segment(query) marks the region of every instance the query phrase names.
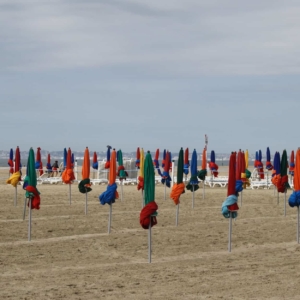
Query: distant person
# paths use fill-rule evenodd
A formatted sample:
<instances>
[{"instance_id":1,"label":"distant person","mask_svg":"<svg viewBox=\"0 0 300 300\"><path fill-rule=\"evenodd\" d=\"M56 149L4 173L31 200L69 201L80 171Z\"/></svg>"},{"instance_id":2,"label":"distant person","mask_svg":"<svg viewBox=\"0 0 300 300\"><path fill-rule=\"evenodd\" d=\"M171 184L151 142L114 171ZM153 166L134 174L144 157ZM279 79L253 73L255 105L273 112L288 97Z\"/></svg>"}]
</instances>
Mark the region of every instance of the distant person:
<instances>
[{"instance_id":1,"label":"distant person","mask_svg":"<svg viewBox=\"0 0 300 300\"><path fill-rule=\"evenodd\" d=\"M54 172L56 177L58 173L57 171L59 167L58 165L58 161L55 161L52 166L52 177L54 176Z\"/></svg>"}]
</instances>

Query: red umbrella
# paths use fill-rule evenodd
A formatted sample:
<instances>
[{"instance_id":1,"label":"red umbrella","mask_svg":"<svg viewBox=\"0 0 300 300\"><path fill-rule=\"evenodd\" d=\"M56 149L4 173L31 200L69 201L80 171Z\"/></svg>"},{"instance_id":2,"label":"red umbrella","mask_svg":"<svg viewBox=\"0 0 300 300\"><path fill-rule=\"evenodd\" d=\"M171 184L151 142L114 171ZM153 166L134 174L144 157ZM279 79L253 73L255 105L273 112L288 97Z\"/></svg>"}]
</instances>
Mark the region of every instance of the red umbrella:
<instances>
[{"instance_id":1,"label":"red umbrella","mask_svg":"<svg viewBox=\"0 0 300 300\"><path fill-rule=\"evenodd\" d=\"M291 153L290 157L289 170L289 174L292 176L294 176L295 160L294 162L294 150L292 150Z\"/></svg>"},{"instance_id":2,"label":"red umbrella","mask_svg":"<svg viewBox=\"0 0 300 300\"><path fill-rule=\"evenodd\" d=\"M73 171L72 164L71 159L72 161L72 153L70 148L69 147L67 154L66 168L65 169L62 174L62 181L66 184L72 184L75 179L74 173Z\"/></svg>"},{"instance_id":3,"label":"red umbrella","mask_svg":"<svg viewBox=\"0 0 300 300\"><path fill-rule=\"evenodd\" d=\"M35 167L38 171L39 170L40 177L43 173L43 167L41 159L41 149L39 146L37 149L36 158Z\"/></svg>"},{"instance_id":4,"label":"red umbrella","mask_svg":"<svg viewBox=\"0 0 300 300\"><path fill-rule=\"evenodd\" d=\"M157 170L159 167L159 149L157 149L155 154L155 158L153 162L153 164Z\"/></svg>"}]
</instances>

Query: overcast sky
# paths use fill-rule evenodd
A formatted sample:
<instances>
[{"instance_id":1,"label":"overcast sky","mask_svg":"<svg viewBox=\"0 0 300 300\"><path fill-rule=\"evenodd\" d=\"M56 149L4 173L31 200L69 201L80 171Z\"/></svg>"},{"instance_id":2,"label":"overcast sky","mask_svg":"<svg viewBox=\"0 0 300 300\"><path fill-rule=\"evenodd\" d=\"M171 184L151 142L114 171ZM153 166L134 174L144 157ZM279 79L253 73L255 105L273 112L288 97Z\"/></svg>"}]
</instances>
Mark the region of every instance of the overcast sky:
<instances>
[{"instance_id":1,"label":"overcast sky","mask_svg":"<svg viewBox=\"0 0 300 300\"><path fill-rule=\"evenodd\" d=\"M81 151L87 146L93 151L105 151L108 144L124 151L134 151L138 146L153 151L157 148L178 152L181 146L203 151L205 133L209 138L208 151L213 150L217 153L249 149L250 153L270 147L271 152L296 150L300 143L299 124L300 102L300 0L255 0L251 1L229 0L154 0L150 1L138 0L0 0L0 128L1 140L0 149L8 150L19 145L22 150L39 147L45 150L61 150L66 147Z\"/></svg>"}]
</instances>

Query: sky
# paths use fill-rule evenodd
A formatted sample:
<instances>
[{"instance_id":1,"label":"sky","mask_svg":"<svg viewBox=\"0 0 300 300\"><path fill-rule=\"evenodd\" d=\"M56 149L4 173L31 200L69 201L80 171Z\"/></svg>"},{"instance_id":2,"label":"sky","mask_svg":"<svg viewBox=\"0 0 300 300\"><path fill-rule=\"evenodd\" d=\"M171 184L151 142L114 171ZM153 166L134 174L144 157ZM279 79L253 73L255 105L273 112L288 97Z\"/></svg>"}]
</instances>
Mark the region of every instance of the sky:
<instances>
[{"instance_id":1,"label":"sky","mask_svg":"<svg viewBox=\"0 0 300 300\"><path fill-rule=\"evenodd\" d=\"M253 153L270 147L271 152L296 150L300 144L298 130L300 107L300 36L300 0L256 0L250 1L228 0L167 0L161 1L123 0L0 0L0 120L1 150L8 150L17 146L22 150L39 147L48 151L61 150L66 147L82 152L87 145L91 151L106 151L106 145L125 151L135 151L138 146L147 150L168 149L175 153L182 147L202 151L204 144L204 135L208 134L208 151L213 150L217 153L228 153L242 149Z\"/></svg>"}]
</instances>

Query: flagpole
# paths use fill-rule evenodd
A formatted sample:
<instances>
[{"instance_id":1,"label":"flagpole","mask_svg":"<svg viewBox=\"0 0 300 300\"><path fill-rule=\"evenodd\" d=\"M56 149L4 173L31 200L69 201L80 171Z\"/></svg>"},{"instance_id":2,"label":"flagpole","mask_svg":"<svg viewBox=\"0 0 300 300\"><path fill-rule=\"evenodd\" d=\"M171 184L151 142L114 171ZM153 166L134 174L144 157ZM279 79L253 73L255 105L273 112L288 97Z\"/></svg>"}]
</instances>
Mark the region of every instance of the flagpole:
<instances>
[{"instance_id":1,"label":"flagpole","mask_svg":"<svg viewBox=\"0 0 300 300\"><path fill-rule=\"evenodd\" d=\"M151 263L151 254L152 250L151 243L151 218L150 216L150 220L148 232L148 262Z\"/></svg>"},{"instance_id":2,"label":"flagpole","mask_svg":"<svg viewBox=\"0 0 300 300\"><path fill-rule=\"evenodd\" d=\"M32 212L31 205L32 199L33 198L29 197L29 213L28 228L28 241L31 241L31 224Z\"/></svg>"},{"instance_id":3,"label":"flagpole","mask_svg":"<svg viewBox=\"0 0 300 300\"><path fill-rule=\"evenodd\" d=\"M229 223L229 228L228 243L228 252L231 252L231 242L232 226L232 212L230 212Z\"/></svg>"},{"instance_id":4,"label":"flagpole","mask_svg":"<svg viewBox=\"0 0 300 300\"><path fill-rule=\"evenodd\" d=\"M109 212L108 227L108 233L109 235L111 231L111 227L112 213L112 203L110 203L109 206Z\"/></svg>"}]
</instances>

